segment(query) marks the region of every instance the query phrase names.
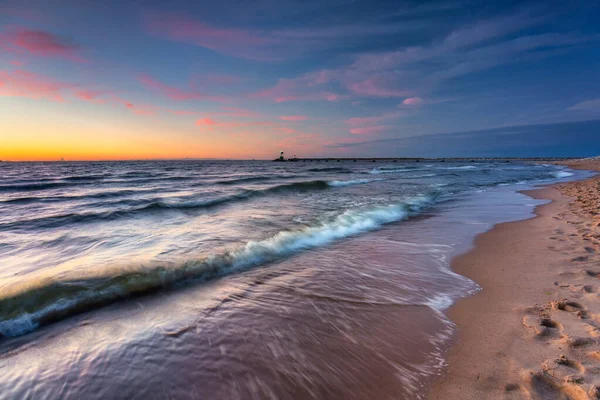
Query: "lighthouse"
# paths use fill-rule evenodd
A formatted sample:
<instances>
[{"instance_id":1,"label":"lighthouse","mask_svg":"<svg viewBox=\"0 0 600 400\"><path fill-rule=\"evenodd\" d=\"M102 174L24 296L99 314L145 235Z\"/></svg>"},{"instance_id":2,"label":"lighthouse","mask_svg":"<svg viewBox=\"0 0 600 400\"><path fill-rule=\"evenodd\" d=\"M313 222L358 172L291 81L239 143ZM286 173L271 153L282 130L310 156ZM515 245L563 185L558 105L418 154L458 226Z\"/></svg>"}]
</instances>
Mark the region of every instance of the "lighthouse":
<instances>
[{"instance_id":1,"label":"lighthouse","mask_svg":"<svg viewBox=\"0 0 600 400\"><path fill-rule=\"evenodd\" d=\"M284 153L282 150L279 157L272 160L273 161L277 162L281 162L286 161L284 158Z\"/></svg>"}]
</instances>

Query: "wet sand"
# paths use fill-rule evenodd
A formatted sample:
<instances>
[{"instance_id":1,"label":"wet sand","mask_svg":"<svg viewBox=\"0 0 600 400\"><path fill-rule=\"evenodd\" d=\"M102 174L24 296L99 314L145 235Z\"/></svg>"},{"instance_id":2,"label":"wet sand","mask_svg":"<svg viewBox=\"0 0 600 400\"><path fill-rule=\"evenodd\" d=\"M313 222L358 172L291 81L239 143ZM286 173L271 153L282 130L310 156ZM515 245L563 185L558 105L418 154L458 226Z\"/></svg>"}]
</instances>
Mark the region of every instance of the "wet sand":
<instances>
[{"instance_id":1,"label":"wet sand","mask_svg":"<svg viewBox=\"0 0 600 400\"><path fill-rule=\"evenodd\" d=\"M535 219L500 224L476 238L473 250L454 259L451 267L455 271L476 281L484 289L475 295L460 301L450 308L447 314L458 327L458 340L449 352L447 373L437 380L430 394L430 399L577 399L600 398L600 238L600 176L591 179L525 192L534 198L553 200L548 204L537 206ZM600 161L568 163L571 168L600 170Z\"/></svg>"}]
</instances>

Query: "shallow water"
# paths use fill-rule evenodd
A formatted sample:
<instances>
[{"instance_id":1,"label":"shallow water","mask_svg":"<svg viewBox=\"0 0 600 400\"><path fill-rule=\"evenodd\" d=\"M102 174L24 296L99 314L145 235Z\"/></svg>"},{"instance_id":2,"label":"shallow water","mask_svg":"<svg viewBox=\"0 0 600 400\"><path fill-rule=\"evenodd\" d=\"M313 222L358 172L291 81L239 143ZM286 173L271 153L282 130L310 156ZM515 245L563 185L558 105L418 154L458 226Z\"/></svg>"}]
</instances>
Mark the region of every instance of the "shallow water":
<instances>
[{"instance_id":1,"label":"shallow water","mask_svg":"<svg viewBox=\"0 0 600 400\"><path fill-rule=\"evenodd\" d=\"M441 312L458 298L477 290L477 285L449 270L450 257L468 248L474 235L498 222L526 218L538 202L514 192L536 184L580 177L584 174L555 166L506 163L431 163L303 162L282 164L266 162L163 161L159 162L51 163L0 163L0 335L0 398L418 398L425 393L428 381L439 371L454 328Z\"/></svg>"}]
</instances>

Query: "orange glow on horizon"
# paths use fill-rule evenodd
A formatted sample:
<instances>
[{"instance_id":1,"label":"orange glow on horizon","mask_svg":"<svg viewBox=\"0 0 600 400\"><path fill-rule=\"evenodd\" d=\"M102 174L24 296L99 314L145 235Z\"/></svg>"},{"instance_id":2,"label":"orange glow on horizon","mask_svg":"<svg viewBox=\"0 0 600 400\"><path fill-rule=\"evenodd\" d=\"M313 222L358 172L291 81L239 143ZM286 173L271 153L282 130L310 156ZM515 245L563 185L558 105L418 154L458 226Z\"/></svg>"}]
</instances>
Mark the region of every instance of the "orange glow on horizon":
<instances>
[{"instance_id":1,"label":"orange glow on horizon","mask_svg":"<svg viewBox=\"0 0 600 400\"><path fill-rule=\"evenodd\" d=\"M199 131L189 135L182 134L177 136L155 132L140 132L102 131L98 129L88 129L85 134L77 129L66 130L54 127L51 132L59 131L61 135L45 132L41 133L38 128L31 130L21 127L9 131L20 133L10 135L0 134L0 160L9 161L76 161L171 159L200 158L223 159L271 159L285 143L266 140L247 141L242 145L232 147L232 138L225 134L214 133L208 136ZM5 128L0 125L0 131L7 132Z\"/></svg>"}]
</instances>

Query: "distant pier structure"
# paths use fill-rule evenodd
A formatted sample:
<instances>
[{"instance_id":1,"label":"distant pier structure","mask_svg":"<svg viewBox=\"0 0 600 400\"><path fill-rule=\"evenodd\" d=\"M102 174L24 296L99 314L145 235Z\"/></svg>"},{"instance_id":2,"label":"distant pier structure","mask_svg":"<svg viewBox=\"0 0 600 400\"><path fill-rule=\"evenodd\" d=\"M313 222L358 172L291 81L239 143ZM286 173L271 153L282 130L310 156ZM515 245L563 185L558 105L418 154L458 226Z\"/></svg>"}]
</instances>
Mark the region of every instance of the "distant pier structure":
<instances>
[{"instance_id":1,"label":"distant pier structure","mask_svg":"<svg viewBox=\"0 0 600 400\"><path fill-rule=\"evenodd\" d=\"M296 155L295 153L293 157L293 158L288 159L286 160L284 156L284 152L282 150L279 157L271 161L276 162L283 162L288 161L290 162L299 161L299 160Z\"/></svg>"},{"instance_id":2,"label":"distant pier structure","mask_svg":"<svg viewBox=\"0 0 600 400\"><path fill-rule=\"evenodd\" d=\"M284 153L282 150L279 157L273 160L275 162L282 162L286 161L284 157Z\"/></svg>"}]
</instances>

